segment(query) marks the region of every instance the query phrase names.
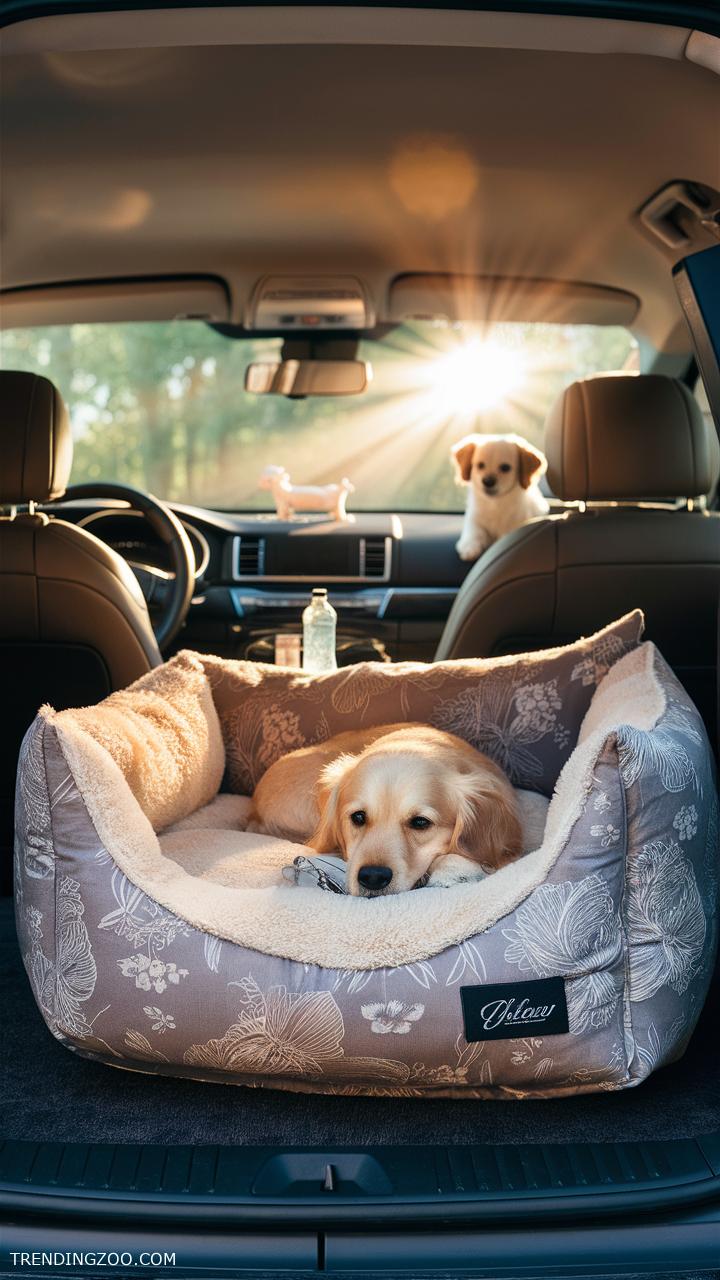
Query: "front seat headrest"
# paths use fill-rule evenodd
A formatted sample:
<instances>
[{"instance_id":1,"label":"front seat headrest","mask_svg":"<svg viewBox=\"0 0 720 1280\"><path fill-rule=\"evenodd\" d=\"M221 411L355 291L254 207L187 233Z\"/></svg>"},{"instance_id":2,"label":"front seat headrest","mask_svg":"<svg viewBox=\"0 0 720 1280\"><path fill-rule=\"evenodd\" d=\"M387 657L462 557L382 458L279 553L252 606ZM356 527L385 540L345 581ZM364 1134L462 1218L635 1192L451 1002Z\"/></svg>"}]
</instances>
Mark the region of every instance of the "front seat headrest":
<instances>
[{"instance_id":1,"label":"front seat headrest","mask_svg":"<svg viewBox=\"0 0 720 1280\"><path fill-rule=\"evenodd\" d=\"M72 439L69 417L61 395L47 378L28 372L0 371L0 504L15 504L29 502L42 502L60 497L65 492L72 464Z\"/></svg>"},{"instance_id":2,"label":"front seat headrest","mask_svg":"<svg viewBox=\"0 0 720 1280\"><path fill-rule=\"evenodd\" d=\"M701 410L689 389L681 381L665 375L616 373L591 376L571 384L554 403L545 425L545 450L548 461L548 481L555 496L567 501L638 500L692 498L709 493L716 479L717 460Z\"/></svg>"}]
</instances>

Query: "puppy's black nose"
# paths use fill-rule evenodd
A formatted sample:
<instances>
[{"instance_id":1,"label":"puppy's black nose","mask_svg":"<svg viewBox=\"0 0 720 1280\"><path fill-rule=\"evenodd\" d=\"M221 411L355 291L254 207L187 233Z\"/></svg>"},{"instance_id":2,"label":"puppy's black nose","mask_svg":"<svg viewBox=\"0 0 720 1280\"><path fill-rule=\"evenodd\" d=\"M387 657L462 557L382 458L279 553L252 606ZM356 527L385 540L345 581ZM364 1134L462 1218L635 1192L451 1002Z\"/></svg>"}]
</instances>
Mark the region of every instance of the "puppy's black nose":
<instances>
[{"instance_id":1,"label":"puppy's black nose","mask_svg":"<svg viewBox=\"0 0 720 1280\"><path fill-rule=\"evenodd\" d=\"M485 488L489 490L493 489L496 486L497 480L496 476L492 475L485 475L482 479L482 483Z\"/></svg>"},{"instance_id":2,"label":"puppy's black nose","mask_svg":"<svg viewBox=\"0 0 720 1280\"><path fill-rule=\"evenodd\" d=\"M391 882L393 875L392 869L385 866L371 865L367 865L360 868L358 874L358 879L359 883L363 888L373 892L378 892L386 888Z\"/></svg>"}]
</instances>

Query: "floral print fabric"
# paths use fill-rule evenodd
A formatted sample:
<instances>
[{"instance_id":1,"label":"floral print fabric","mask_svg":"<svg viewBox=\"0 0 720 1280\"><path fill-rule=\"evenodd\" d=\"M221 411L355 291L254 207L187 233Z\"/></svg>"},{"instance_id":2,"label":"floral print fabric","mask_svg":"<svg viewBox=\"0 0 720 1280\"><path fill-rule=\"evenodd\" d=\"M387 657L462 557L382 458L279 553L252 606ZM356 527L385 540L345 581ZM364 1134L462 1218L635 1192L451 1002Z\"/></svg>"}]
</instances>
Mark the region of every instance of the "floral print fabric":
<instances>
[{"instance_id":1,"label":"floral print fabric","mask_svg":"<svg viewBox=\"0 0 720 1280\"><path fill-rule=\"evenodd\" d=\"M16 808L16 908L21 949L37 1004L52 1033L71 1049L105 1063L233 1083L324 1092L522 1098L624 1088L683 1052L706 996L716 943L719 839L712 759L699 716L661 657L655 667L666 694L666 710L654 730L618 725L596 759L583 808L568 842L545 881L495 926L429 959L395 968L336 970L278 959L204 933L162 907L126 879L101 845L50 724L36 720L23 745ZM570 1027L566 1034L467 1042L460 988L559 976L564 981ZM514 759L545 748L556 762L558 716L568 683L591 690L589 656L575 653L565 672L519 680L506 668L510 693L502 694L493 675L487 695L497 712L493 730L521 719L512 736ZM340 680L313 703L320 725L335 701L351 697ZM436 687L437 705L467 708L470 690L447 689ZM372 707L372 682L362 695Z\"/></svg>"},{"instance_id":2,"label":"floral print fabric","mask_svg":"<svg viewBox=\"0 0 720 1280\"><path fill-rule=\"evenodd\" d=\"M581 723L598 683L620 657L638 646L643 626L642 614L637 610L595 635L562 649L512 658L465 660L434 664L359 664L326 677L309 677L274 667L203 657L221 722L226 752L228 789L249 795L265 771L284 754L352 728L408 721L426 722L458 735L491 757L506 772L515 786L551 795L559 773L576 741Z\"/></svg>"}]
</instances>

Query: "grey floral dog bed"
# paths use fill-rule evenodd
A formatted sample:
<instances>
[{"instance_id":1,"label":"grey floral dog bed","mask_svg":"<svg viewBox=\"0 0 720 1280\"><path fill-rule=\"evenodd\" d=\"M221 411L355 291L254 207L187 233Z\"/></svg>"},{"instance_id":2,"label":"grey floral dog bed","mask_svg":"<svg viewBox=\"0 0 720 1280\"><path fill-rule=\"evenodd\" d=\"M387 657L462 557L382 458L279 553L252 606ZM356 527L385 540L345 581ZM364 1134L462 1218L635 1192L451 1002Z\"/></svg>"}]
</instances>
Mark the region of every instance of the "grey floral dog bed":
<instances>
[{"instance_id":1,"label":"grey floral dog bed","mask_svg":"<svg viewBox=\"0 0 720 1280\"><path fill-rule=\"evenodd\" d=\"M94 708L57 713L44 707L26 735L20 758L16 815L16 907L21 949L37 1003L53 1035L81 1055L125 1068L211 1080L318 1092L524 1098L624 1088L682 1054L705 998L716 946L718 837L716 794L711 755L699 715L653 645L640 642L643 618L636 612L574 646L524 656L437 664L360 665L326 677L185 653ZM543 839L523 859L480 881L446 883L371 901L347 896L285 872L313 851L243 830L252 789L263 772L285 752L352 727L405 720L423 721L453 731L494 757L516 785L550 798Z\"/></svg>"}]
</instances>

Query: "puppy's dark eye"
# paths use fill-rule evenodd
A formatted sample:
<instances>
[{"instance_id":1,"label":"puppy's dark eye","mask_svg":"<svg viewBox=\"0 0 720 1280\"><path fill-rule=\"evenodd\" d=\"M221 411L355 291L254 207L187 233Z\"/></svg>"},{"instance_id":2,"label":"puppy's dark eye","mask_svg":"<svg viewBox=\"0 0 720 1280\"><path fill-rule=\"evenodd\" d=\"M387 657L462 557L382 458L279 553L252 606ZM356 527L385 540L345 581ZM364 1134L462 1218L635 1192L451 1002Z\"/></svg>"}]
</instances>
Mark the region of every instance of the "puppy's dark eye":
<instances>
[{"instance_id":1,"label":"puppy's dark eye","mask_svg":"<svg viewBox=\"0 0 720 1280\"><path fill-rule=\"evenodd\" d=\"M486 464L482 461L480 461L475 464L476 469L480 470L484 470Z\"/></svg>"},{"instance_id":2,"label":"puppy's dark eye","mask_svg":"<svg viewBox=\"0 0 720 1280\"><path fill-rule=\"evenodd\" d=\"M416 815L411 818L408 825L415 830L423 831L428 829L432 824L431 820L426 817L420 815Z\"/></svg>"},{"instance_id":3,"label":"puppy's dark eye","mask_svg":"<svg viewBox=\"0 0 720 1280\"><path fill-rule=\"evenodd\" d=\"M511 465L507 463L501 463L498 468L500 472L507 473L511 471Z\"/></svg>"},{"instance_id":4,"label":"puppy's dark eye","mask_svg":"<svg viewBox=\"0 0 720 1280\"><path fill-rule=\"evenodd\" d=\"M366 812L362 810L357 810L350 814L350 822L357 827L363 827L366 823Z\"/></svg>"}]
</instances>

